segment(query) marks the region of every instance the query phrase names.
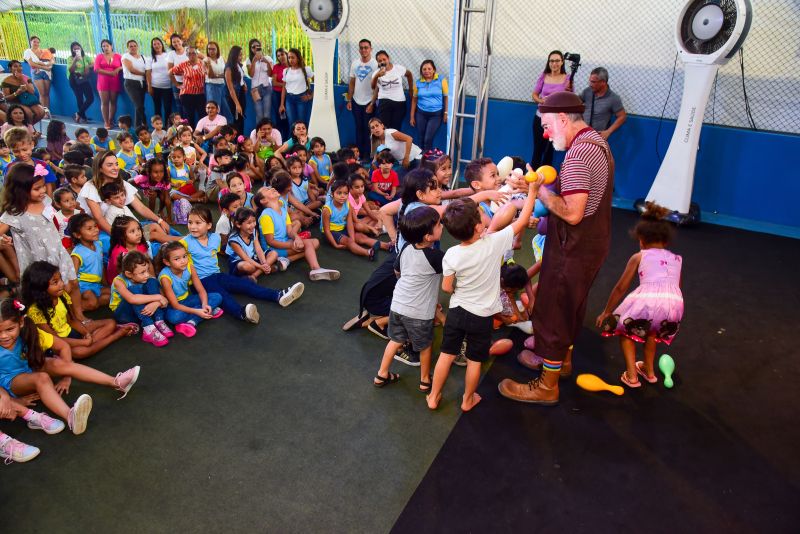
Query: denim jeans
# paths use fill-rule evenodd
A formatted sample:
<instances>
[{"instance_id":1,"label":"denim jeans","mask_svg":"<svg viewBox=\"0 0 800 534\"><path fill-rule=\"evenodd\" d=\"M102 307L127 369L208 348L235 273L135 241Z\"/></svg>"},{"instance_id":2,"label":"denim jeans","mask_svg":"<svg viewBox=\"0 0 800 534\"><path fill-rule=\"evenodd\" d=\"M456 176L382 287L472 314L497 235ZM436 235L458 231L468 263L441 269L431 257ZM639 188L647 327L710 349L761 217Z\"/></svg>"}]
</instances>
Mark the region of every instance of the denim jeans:
<instances>
[{"instance_id":1,"label":"denim jeans","mask_svg":"<svg viewBox=\"0 0 800 534\"><path fill-rule=\"evenodd\" d=\"M213 101L217 103L219 107L219 113L224 116L230 125L233 121L233 116L228 103L227 92L227 88L225 84L219 84L205 83L205 89L206 101Z\"/></svg>"},{"instance_id":2,"label":"denim jeans","mask_svg":"<svg viewBox=\"0 0 800 534\"><path fill-rule=\"evenodd\" d=\"M355 125L356 144L359 149L361 159L368 159L371 149L370 140L369 121L374 115L374 108L372 113L366 113L367 105L363 105L358 104L352 100L352 109Z\"/></svg>"},{"instance_id":3,"label":"denim jeans","mask_svg":"<svg viewBox=\"0 0 800 534\"><path fill-rule=\"evenodd\" d=\"M287 117L290 127L297 121L302 121L308 124L310 117L312 100L307 101L303 101L302 98L306 94L296 94L286 93L285 104Z\"/></svg>"},{"instance_id":4,"label":"denim jeans","mask_svg":"<svg viewBox=\"0 0 800 534\"><path fill-rule=\"evenodd\" d=\"M203 319L197 315L188 313L169 306L166 311L166 320L170 323L174 325L190 321L190 320L195 324L199 324ZM196 309L201 309L201 304L200 298L196 293L192 293L179 303L184 306ZM212 309L220 306L222 302L222 297L217 293L208 292L207 295L208 304Z\"/></svg>"},{"instance_id":5,"label":"denim jeans","mask_svg":"<svg viewBox=\"0 0 800 534\"><path fill-rule=\"evenodd\" d=\"M222 300L221 306L225 313L229 314L237 318L244 318L244 309L233 297L231 293L239 294L267 301L277 302L280 296L279 292L271 288L262 287L248 278L237 277L223 273L217 273L201 279L203 286L210 295L212 293L220 295Z\"/></svg>"},{"instance_id":6,"label":"denim jeans","mask_svg":"<svg viewBox=\"0 0 800 534\"><path fill-rule=\"evenodd\" d=\"M418 130L421 142L421 148L424 153L434 147L433 143L436 135L443 121L443 110L432 112L428 112L418 109L416 115L417 130Z\"/></svg>"},{"instance_id":7,"label":"denim jeans","mask_svg":"<svg viewBox=\"0 0 800 534\"><path fill-rule=\"evenodd\" d=\"M114 312L114 317L117 322L121 324L128 323L140 323L144 327L153 325L155 321L159 321L164 320L164 309L158 308L150 317L141 313L146 305L134 305L122 299L118 306ZM156 278L151 277L143 284L133 284L128 287L129 291L134 294L155 295L160 295L161 288Z\"/></svg>"},{"instance_id":8,"label":"denim jeans","mask_svg":"<svg viewBox=\"0 0 800 534\"><path fill-rule=\"evenodd\" d=\"M240 115L234 116L233 121L228 123L236 129L239 134L243 135L244 126L246 110L246 90L244 86L240 86L237 98L242 109L242 113ZM229 93L227 97L229 108L232 114L235 114L235 104Z\"/></svg>"},{"instance_id":9,"label":"denim jeans","mask_svg":"<svg viewBox=\"0 0 800 534\"><path fill-rule=\"evenodd\" d=\"M182 105L180 101L180 89L173 86L172 91L173 100L172 105L173 110L183 116L184 111ZM169 127L170 125L168 122L168 117L163 117L165 128Z\"/></svg>"},{"instance_id":10,"label":"denim jeans","mask_svg":"<svg viewBox=\"0 0 800 534\"><path fill-rule=\"evenodd\" d=\"M255 102L254 100L254 104L256 116L256 122L260 121L263 118L268 118L272 121L272 86L264 86L262 85L257 87L262 100Z\"/></svg>"}]
</instances>

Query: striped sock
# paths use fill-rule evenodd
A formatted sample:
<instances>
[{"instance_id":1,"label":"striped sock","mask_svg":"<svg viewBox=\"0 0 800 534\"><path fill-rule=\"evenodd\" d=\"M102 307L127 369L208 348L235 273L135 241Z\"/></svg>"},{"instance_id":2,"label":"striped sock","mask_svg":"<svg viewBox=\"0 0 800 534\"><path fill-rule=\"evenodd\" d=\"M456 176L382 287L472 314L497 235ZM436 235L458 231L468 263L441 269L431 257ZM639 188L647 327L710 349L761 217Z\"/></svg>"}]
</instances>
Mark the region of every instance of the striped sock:
<instances>
[{"instance_id":1,"label":"striped sock","mask_svg":"<svg viewBox=\"0 0 800 534\"><path fill-rule=\"evenodd\" d=\"M543 371L552 372L556 372L556 373L560 372L561 367L563 362L559 361L555 361L543 359Z\"/></svg>"}]
</instances>

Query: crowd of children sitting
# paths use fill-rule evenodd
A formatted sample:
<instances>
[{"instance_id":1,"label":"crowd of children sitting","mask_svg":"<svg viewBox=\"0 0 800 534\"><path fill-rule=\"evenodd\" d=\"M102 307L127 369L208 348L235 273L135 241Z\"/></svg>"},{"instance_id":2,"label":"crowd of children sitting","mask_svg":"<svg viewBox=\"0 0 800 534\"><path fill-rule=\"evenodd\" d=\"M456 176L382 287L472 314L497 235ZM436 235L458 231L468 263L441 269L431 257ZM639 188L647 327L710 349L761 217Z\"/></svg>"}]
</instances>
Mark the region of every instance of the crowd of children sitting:
<instances>
[{"instance_id":1,"label":"crowd of children sitting","mask_svg":"<svg viewBox=\"0 0 800 534\"><path fill-rule=\"evenodd\" d=\"M310 281L338 280L341 272L321 266L316 251L323 245L374 261L385 250L393 276L386 313L370 318L362 312L344 327L361 325L389 341L373 383L377 388L396 382L400 376L389 371L393 359L420 367L419 389L426 394L429 408L436 410L451 364L466 366L465 392L460 406L467 412L481 400L476 392L481 362L487 359L493 325L512 324L531 334L528 318L535 303L537 264L528 269L513 264L513 253L525 228L534 228L542 221L534 215L535 200L543 179L528 183L511 169L526 166L518 157L501 170L487 157L472 162L464 169L468 188L449 190L452 168L450 157L434 149L423 156L421 167L404 173L388 150L378 150L365 165L355 147L345 147L331 157L322 138L310 136L305 122L292 124L290 139L283 142L268 119L261 120L249 137L227 125L209 127L220 109L209 100L205 117L193 128L177 114L151 118L152 128L130 129L130 117L120 117L120 132L113 137L105 128L75 130L75 141L68 138L62 121L50 121L46 148L39 150L28 128L7 128L0 149L4 191L0 229L0 267L4 297L0 304L0 419L23 418L30 426L52 434L68 428L77 435L85 431L93 399L82 394L71 408L61 399L73 379L112 386L125 396L139 377L139 366L110 376L74 361L92 356L124 336L140 335L143 341L159 348L169 344L176 333L192 338L201 322L225 315L254 324L261 318L254 302L241 304L233 294L288 306L305 292L302 282L280 290L262 286L258 280L304 259ZM0 433L0 456L8 461L28 461L40 450ZM433 324L445 324L441 353L431 375ZM439 248L443 225L459 243L444 253ZM439 287L452 294L447 318L438 302ZM85 313L107 307L114 319L89 318ZM37 399L60 420L29 408ZM525 292L524 306L517 303L517 292ZM541 253L543 237L533 247Z\"/></svg>"}]
</instances>

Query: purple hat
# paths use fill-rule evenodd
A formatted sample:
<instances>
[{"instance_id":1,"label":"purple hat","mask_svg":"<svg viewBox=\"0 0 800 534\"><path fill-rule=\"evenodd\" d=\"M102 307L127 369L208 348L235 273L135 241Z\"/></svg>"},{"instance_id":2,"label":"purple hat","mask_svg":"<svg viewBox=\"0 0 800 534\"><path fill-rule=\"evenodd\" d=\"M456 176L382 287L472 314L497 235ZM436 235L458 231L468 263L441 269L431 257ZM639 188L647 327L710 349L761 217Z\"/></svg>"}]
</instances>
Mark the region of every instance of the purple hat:
<instances>
[{"instance_id":1,"label":"purple hat","mask_svg":"<svg viewBox=\"0 0 800 534\"><path fill-rule=\"evenodd\" d=\"M579 96L571 92L565 91L561 91L552 94L546 97L544 103L538 106L538 110L542 113L583 113L585 110L585 105Z\"/></svg>"}]
</instances>

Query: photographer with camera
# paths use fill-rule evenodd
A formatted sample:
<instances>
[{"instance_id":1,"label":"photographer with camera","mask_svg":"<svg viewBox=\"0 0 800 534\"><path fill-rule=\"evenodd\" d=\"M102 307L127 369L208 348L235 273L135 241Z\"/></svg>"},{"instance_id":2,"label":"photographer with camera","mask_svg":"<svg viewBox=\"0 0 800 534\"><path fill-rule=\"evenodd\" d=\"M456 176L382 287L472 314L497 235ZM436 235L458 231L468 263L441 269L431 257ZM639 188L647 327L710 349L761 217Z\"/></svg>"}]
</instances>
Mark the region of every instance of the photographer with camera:
<instances>
[{"instance_id":1,"label":"photographer with camera","mask_svg":"<svg viewBox=\"0 0 800 534\"><path fill-rule=\"evenodd\" d=\"M538 109L538 105L543 104L546 97L557 92L573 90L572 81L572 76L566 74L564 55L560 50L553 50L548 56L547 64L537 80L532 96L533 100L537 105L537 109L533 124L533 153L530 165L535 169L542 165L551 165L554 152L552 142L543 138L544 130L542 126L541 114Z\"/></svg>"},{"instance_id":2,"label":"photographer with camera","mask_svg":"<svg viewBox=\"0 0 800 534\"><path fill-rule=\"evenodd\" d=\"M606 141L611 134L622 126L627 116L620 97L608 87L608 71L603 67L597 67L591 71L589 79L589 87L585 88L580 96L586 107L584 114L584 121L598 132ZM615 118L612 124L612 113Z\"/></svg>"},{"instance_id":3,"label":"photographer with camera","mask_svg":"<svg viewBox=\"0 0 800 534\"><path fill-rule=\"evenodd\" d=\"M372 89L378 88L378 107L376 115L387 128L400 131L406 112L406 98L402 81L405 76L409 88L413 88L414 83L412 74L404 66L392 64L387 51L381 50L375 55L378 62L378 69L372 76Z\"/></svg>"}]
</instances>

